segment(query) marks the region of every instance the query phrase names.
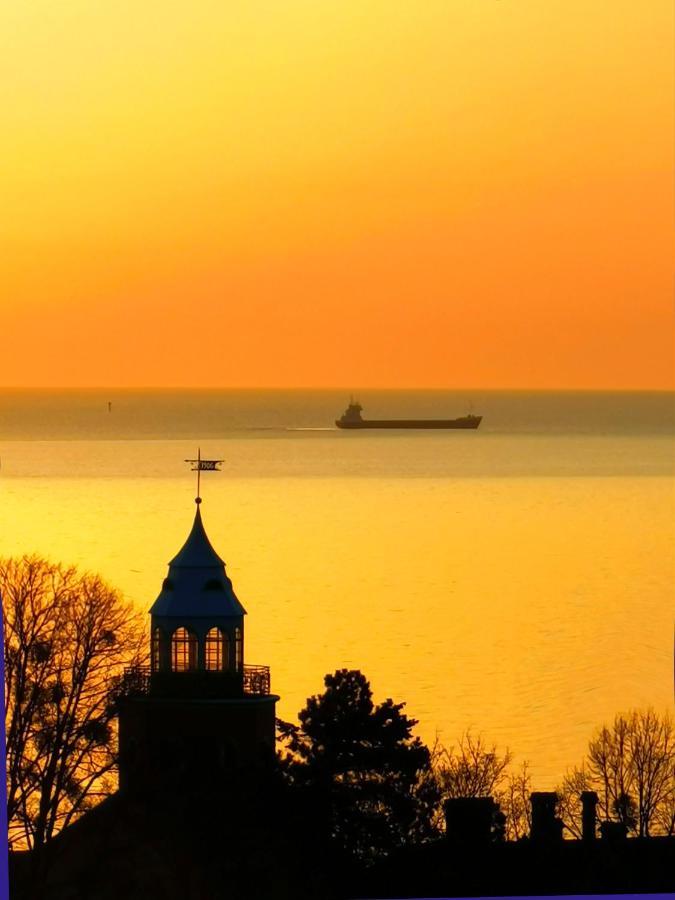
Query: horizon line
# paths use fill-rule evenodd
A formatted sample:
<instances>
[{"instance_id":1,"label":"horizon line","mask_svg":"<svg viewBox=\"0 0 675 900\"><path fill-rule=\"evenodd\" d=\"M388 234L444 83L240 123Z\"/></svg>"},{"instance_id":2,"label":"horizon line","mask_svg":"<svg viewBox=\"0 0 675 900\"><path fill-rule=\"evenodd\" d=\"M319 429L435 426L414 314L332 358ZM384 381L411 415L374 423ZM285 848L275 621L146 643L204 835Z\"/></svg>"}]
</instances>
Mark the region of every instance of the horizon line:
<instances>
[{"instance_id":1,"label":"horizon line","mask_svg":"<svg viewBox=\"0 0 675 900\"><path fill-rule=\"evenodd\" d=\"M212 385L163 385L142 384L138 385L0 385L0 392L9 391L192 391L234 391L249 392L261 391L274 392L342 392L351 393L365 391L418 392L479 392L483 391L496 392L563 393L675 393L675 387L549 387L439 386L399 386L395 387L378 385L332 386L272 386L266 385L244 386Z\"/></svg>"}]
</instances>

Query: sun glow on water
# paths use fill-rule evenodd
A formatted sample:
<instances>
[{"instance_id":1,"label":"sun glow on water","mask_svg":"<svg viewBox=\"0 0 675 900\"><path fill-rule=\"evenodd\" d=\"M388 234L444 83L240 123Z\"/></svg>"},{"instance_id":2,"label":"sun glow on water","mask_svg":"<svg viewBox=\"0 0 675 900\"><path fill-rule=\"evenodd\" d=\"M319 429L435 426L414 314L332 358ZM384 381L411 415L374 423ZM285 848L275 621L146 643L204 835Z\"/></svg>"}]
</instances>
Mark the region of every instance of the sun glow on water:
<instances>
[{"instance_id":1,"label":"sun glow on water","mask_svg":"<svg viewBox=\"0 0 675 900\"><path fill-rule=\"evenodd\" d=\"M376 696L405 700L424 740L452 742L469 726L531 761L537 787L551 787L567 767L578 762L593 728L627 707L672 704L672 615L673 551L672 436L652 432L639 400L632 399L637 423L650 434L490 433L376 437L322 432L227 433L200 443L204 457L226 458L223 474L203 474L203 521L247 612L246 663L270 665L281 717L292 720L308 696L321 690L323 674L343 666L360 668L370 677ZM1 555L36 552L98 572L147 611L159 592L168 561L184 542L193 518L194 478L181 461L196 454L194 441L6 441L1 447L4 532L0 544Z\"/></svg>"}]
</instances>

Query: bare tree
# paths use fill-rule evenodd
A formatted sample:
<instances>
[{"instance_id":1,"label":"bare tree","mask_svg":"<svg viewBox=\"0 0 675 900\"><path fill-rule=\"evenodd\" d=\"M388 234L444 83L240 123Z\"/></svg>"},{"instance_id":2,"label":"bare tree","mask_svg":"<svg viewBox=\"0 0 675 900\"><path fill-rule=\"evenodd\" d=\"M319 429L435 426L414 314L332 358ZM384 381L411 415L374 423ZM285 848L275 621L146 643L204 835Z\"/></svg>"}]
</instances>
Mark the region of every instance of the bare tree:
<instances>
[{"instance_id":1,"label":"bare tree","mask_svg":"<svg viewBox=\"0 0 675 900\"><path fill-rule=\"evenodd\" d=\"M529 764L526 760L518 771L508 774L502 787L498 792L496 798L506 819L505 828L505 833L507 840L518 840L530 834L531 826L531 809L530 796L532 789L532 784L529 769Z\"/></svg>"},{"instance_id":2,"label":"bare tree","mask_svg":"<svg viewBox=\"0 0 675 900\"><path fill-rule=\"evenodd\" d=\"M558 812L563 821L564 825L572 838L582 839L582 811L581 792L595 790L597 785L584 767L580 768L574 768L568 771L563 778L562 782L555 790L559 797Z\"/></svg>"},{"instance_id":3,"label":"bare tree","mask_svg":"<svg viewBox=\"0 0 675 900\"><path fill-rule=\"evenodd\" d=\"M667 807L672 811L673 801L673 783L675 772L675 734L670 716L659 717L652 708L642 712L633 712L629 718L630 748L630 762L633 775L634 799L638 820L638 835L649 836L651 828L658 824L657 812ZM624 798L618 798L620 804Z\"/></svg>"},{"instance_id":4,"label":"bare tree","mask_svg":"<svg viewBox=\"0 0 675 900\"><path fill-rule=\"evenodd\" d=\"M631 768L630 737L630 724L624 716L617 715L611 728L603 724L589 743L585 767L599 796L601 811L605 819L616 818L616 810L619 799L630 795L633 785L633 773Z\"/></svg>"},{"instance_id":5,"label":"bare tree","mask_svg":"<svg viewBox=\"0 0 675 900\"><path fill-rule=\"evenodd\" d=\"M577 838L581 833L581 815L579 797L582 790L595 790L599 798L598 811L600 818L622 822L626 828L641 837L648 837L651 833L673 834L675 830L675 731L671 717L667 714L660 716L652 709L617 715L611 727L603 726L590 741L587 756L582 766L569 772L557 790L561 797L561 811L566 827Z\"/></svg>"},{"instance_id":6,"label":"bare tree","mask_svg":"<svg viewBox=\"0 0 675 900\"><path fill-rule=\"evenodd\" d=\"M495 796L505 781L506 771L512 760L512 755L507 748L502 756L495 745L488 746L480 734L475 737L468 731L461 735L457 746L449 749L440 748L436 761L436 772L439 785L444 799L459 797L480 797Z\"/></svg>"},{"instance_id":7,"label":"bare tree","mask_svg":"<svg viewBox=\"0 0 675 900\"><path fill-rule=\"evenodd\" d=\"M10 843L31 847L41 845L114 788L115 752L113 678L125 666L144 661L145 639L141 618L121 596L97 576L36 557L0 560L0 590L3 602L5 637L5 688L7 751L7 790Z\"/></svg>"},{"instance_id":8,"label":"bare tree","mask_svg":"<svg viewBox=\"0 0 675 900\"><path fill-rule=\"evenodd\" d=\"M657 806L654 817L655 826L655 830L660 834L671 836L675 835L675 765L672 770L670 787L662 803Z\"/></svg>"},{"instance_id":9,"label":"bare tree","mask_svg":"<svg viewBox=\"0 0 675 900\"><path fill-rule=\"evenodd\" d=\"M488 744L481 734L475 736L469 730L460 737L457 746L446 749L436 741L432 750L432 763L442 800L458 797L492 797L499 806L500 812L495 818L494 829L509 840L516 840L529 834L531 826L531 808L529 798L532 787L528 761L523 763L517 771L510 771L513 757L509 749L501 752L495 744ZM441 831L444 823L438 818L437 826Z\"/></svg>"}]
</instances>

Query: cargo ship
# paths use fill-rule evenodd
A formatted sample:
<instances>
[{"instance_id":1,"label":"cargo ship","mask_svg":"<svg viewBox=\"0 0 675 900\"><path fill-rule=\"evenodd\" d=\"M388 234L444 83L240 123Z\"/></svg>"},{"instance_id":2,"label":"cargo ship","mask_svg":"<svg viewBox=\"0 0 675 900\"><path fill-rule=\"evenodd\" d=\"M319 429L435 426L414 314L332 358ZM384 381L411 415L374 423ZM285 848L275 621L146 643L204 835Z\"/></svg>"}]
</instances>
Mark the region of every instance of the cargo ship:
<instances>
[{"instance_id":1,"label":"cargo ship","mask_svg":"<svg viewBox=\"0 0 675 900\"><path fill-rule=\"evenodd\" d=\"M362 406L352 399L343 415L335 421L337 427L343 429L477 429L483 417L470 414L456 419L440 420L368 420L361 418Z\"/></svg>"}]
</instances>

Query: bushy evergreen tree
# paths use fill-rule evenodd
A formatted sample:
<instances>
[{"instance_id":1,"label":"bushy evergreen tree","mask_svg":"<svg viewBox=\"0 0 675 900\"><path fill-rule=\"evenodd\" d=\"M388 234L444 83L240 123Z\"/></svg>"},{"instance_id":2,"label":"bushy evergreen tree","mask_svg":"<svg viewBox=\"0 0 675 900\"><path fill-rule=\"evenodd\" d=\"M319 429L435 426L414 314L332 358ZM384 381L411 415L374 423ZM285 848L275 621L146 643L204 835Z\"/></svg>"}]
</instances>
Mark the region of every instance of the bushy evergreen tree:
<instances>
[{"instance_id":1,"label":"bushy evergreen tree","mask_svg":"<svg viewBox=\"0 0 675 900\"><path fill-rule=\"evenodd\" d=\"M433 818L440 797L431 768L429 749L411 732L417 723L402 712L404 705L388 699L378 705L374 704L369 682L360 671L343 669L324 677L325 691L308 699L306 707L299 713L299 727L280 722L280 732L288 751L283 762L289 781L310 794L317 818L336 847L353 857L365 861L376 859L401 846L422 841L434 835Z\"/></svg>"}]
</instances>

